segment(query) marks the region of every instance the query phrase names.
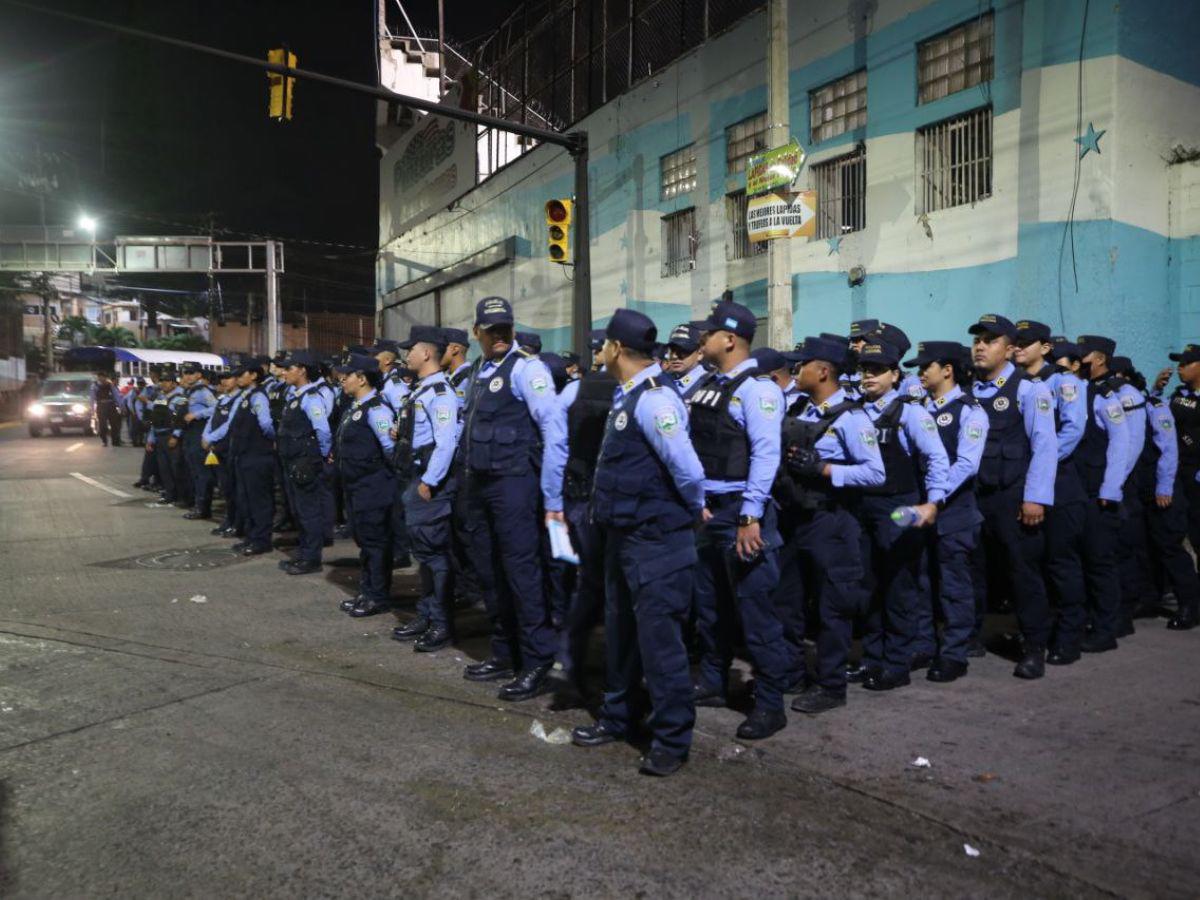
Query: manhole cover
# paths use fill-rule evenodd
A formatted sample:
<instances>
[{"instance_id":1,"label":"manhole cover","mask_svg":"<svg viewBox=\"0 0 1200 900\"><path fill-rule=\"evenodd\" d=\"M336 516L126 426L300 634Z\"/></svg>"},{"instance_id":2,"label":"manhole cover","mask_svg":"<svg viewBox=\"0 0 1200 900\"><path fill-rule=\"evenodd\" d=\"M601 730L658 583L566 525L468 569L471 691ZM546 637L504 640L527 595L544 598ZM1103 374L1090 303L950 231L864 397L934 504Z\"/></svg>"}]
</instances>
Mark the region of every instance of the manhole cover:
<instances>
[{"instance_id":1,"label":"manhole cover","mask_svg":"<svg viewBox=\"0 0 1200 900\"><path fill-rule=\"evenodd\" d=\"M93 564L100 567L123 569L149 569L183 571L199 571L223 567L243 561L246 557L241 556L224 547L203 547L199 548L171 549L157 551L148 554Z\"/></svg>"}]
</instances>

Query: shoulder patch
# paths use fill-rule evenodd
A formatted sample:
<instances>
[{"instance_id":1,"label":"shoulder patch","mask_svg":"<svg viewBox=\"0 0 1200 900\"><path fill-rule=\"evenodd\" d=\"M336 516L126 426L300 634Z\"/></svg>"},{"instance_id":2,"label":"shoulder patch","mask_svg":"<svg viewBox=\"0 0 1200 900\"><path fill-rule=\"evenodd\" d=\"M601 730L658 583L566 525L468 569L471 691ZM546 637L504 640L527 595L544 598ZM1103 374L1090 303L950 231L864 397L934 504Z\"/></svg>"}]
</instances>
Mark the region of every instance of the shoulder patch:
<instances>
[{"instance_id":1,"label":"shoulder patch","mask_svg":"<svg viewBox=\"0 0 1200 900\"><path fill-rule=\"evenodd\" d=\"M1076 385L1072 382L1065 380L1060 384L1059 393L1063 401L1068 403L1073 402L1078 398L1078 391Z\"/></svg>"},{"instance_id":2,"label":"shoulder patch","mask_svg":"<svg viewBox=\"0 0 1200 900\"><path fill-rule=\"evenodd\" d=\"M860 429L860 438L863 444L869 447L877 445L877 435L874 427L865 427Z\"/></svg>"},{"instance_id":3,"label":"shoulder patch","mask_svg":"<svg viewBox=\"0 0 1200 900\"><path fill-rule=\"evenodd\" d=\"M1106 414L1109 420L1115 423L1123 422L1124 416L1124 410L1122 404L1114 403L1110 403L1105 406Z\"/></svg>"},{"instance_id":4,"label":"shoulder patch","mask_svg":"<svg viewBox=\"0 0 1200 900\"><path fill-rule=\"evenodd\" d=\"M1039 394L1036 400L1036 407L1039 412L1044 413L1050 412L1051 408L1051 400L1046 396Z\"/></svg>"},{"instance_id":5,"label":"shoulder patch","mask_svg":"<svg viewBox=\"0 0 1200 900\"><path fill-rule=\"evenodd\" d=\"M436 420L439 425L443 425L447 423L451 420L451 411L444 406L439 405L435 413Z\"/></svg>"},{"instance_id":6,"label":"shoulder patch","mask_svg":"<svg viewBox=\"0 0 1200 900\"><path fill-rule=\"evenodd\" d=\"M1173 428L1173 419L1169 416L1165 416L1159 419L1159 426L1162 431L1171 431Z\"/></svg>"},{"instance_id":7,"label":"shoulder patch","mask_svg":"<svg viewBox=\"0 0 1200 900\"><path fill-rule=\"evenodd\" d=\"M928 432L932 432L936 431L937 427L933 419L927 415L922 415L920 419L922 427Z\"/></svg>"},{"instance_id":8,"label":"shoulder patch","mask_svg":"<svg viewBox=\"0 0 1200 900\"><path fill-rule=\"evenodd\" d=\"M764 396L759 398L759 410L769 417L773 417L778 410L778 402L773 398Z\"/></svg>"},{"instance_id":9,"label":"shoulder patch","mask_svg":"<svg viewBox=\"0 0 1200 900\"><path fill-rule=\"evenodd\" d=\"M680 419L675 409L669 406L664 406L657 410L654 415L655 425L656 430L669 438L679 432Z\"/></svg>"},{"instance_id":10,"label":"shoulder patch","mask_svg":"<svg viewBox=\"0 0 1200 900\"><path fill-rule=\"evenodd\" d=\"M545 393L548 388L548 382L545 376L534 376L530 381L530 387L533 391L535 393L540 395Z\"/></svg>"},{"instance_id":11,"label":"shoulder patch","mask_svg":"<svg viewBox=\"0 0 1200 900\"><path fill-rule=\"evenodd\" d=\"M977 441L981 439L983 435L983 428L978 424L970 424L967 429L968 438L974 441Z\"/></svg>"}]
</instances>

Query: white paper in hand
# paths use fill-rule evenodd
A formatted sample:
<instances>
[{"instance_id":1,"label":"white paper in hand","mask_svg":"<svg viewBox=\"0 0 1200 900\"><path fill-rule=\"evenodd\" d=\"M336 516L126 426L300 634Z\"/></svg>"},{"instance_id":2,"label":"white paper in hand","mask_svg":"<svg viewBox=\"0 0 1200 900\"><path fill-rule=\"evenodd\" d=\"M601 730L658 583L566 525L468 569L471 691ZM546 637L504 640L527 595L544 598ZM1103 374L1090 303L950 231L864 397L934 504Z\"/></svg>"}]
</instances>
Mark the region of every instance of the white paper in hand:
<instances>
[{"instance_id":1,"label":"white paper in hand","mask_svg":"<svg viewBox=\"0 0 1200 900\"><path fill-rule=\"evenodd\" d=\"M580 560L571 543L568 530L564 523L552 519L547 521L547 529L549 534L551 551L553 558L575 565L579 564Z\"/></svg>"}]
</instances>

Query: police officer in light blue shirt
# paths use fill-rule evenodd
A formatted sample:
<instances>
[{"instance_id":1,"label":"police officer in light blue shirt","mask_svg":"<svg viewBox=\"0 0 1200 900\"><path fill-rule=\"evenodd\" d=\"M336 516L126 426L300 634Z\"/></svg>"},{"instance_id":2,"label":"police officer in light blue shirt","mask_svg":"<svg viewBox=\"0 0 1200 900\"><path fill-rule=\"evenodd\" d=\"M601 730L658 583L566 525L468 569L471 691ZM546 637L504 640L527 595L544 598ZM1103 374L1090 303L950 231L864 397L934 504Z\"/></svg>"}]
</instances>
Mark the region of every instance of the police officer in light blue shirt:
<instances>
[{"instance_id":1,"label":"police officer in light blue shirt","mask_svg":"<svg viewBox=\"0 0 1200 900\"><path fill-rule=\"evenodd\" d=\"M254 358L235 369L236 382L241 391L233 405L228 428L231 458L236 470L237 503L243 517L245 535L243 540L233 545L232 549L248 556L270 552L272 524L274 513L274 480L276 465L274 442L276 435L269 398L258 382L265 376L262 367L266 361Z\"/></svg>"},{"instance_id":2,"label":"police officer in light blue shirt","mask_svg":"<svg viewBox=\"0 0 1200 900\"><path fill-rule=\"evenodd\" d=\"M700 348L701 330L697 323L689 322L677 325L670 333L667 344L666 358L662 367L664 372L685 402L692 396L709 377L709 371L703 364Z\"/></svg>"},{"instance_id":3,"label":"police officer in light blue shirt","mask_svg":"<svg viewBox=\"0 0 1200 900\"><path fill-rule=\"evenodd\" d=\"M212 504L214 486L211 468L204 465L207 454L202 445L202 437L205 425L212 415L217 403L216 395L206 381L204 371L200 365L195 363L186 363L180 368L182 386L187 399L187 408L182 421L181 448L186 470L191 481L192 508L182 517L190 520L211 518Z\"/></svg>"},{"instance_id":4,"label":"police officer in light blue shirt","mask_svg":"<svg viewBox=\"0 0 1200 900\"><path fill-rule=\"evenodd\" d=\"M295 559L280 562L280 569L291 576L320 572L326 532L326 514L329 508L330 475L327 460L332 446L332 435L325 403L319 391L319 359L308 350L294 350L279 364L290 395L281 414L277 435L277 448L282 464L290 508L298 526L299 538Z\"/></svg>"},{"instance_id":5,"label":"police officer in light blue shirt","mask_svg":"<svg viewBox=\"0 0 1200 900\"><path fill-rule=\"evenodd\" d=\"M725 705L734 631L731 617L736 609L757 674L754 709L736 732L743 739L763 739L786 727L782 693L788 685L790 661L782 626L772 603L772 592L778 579L778 553L781 543L771 491L780 462L783 395L777 385L759 370L749 351L757 323L752 311L730 300L717 303L703 326L702 353L714 374L689 400L691 439L705 471L706 521L699 539L696 584L697 628L702 654L696 697L698 705Z\"/></svg>"},{"instance_id":6,"label":"police officer in light blue shirt","mask_svg":"<svg viewBox=\"0 0 1200 900\"><path fill-rule=\"evenodd\" d=\"M989 430L977 480L980 511L984 518L980 548L973 561L973 578L976 594L976 624L972 639L978 641L987 601L988 577L1005 580L1015 607L1022 640L1022 656L1013 673L1017 678L1034 679L1044 676L1045 654L1053 623L1041 571L1046 507L1054 505L1058 448L1053 413L1054 401L1045 385L1030 381L1010 360L1017 331L1011 320L996 314L985 314L967 330L973 336L972 357L978 375L971 391L989 417Z\"/></svg>"},{"instance_id":7,"label":"police officer in light blue shirt","mask_svg":"<svg viewBox=\"0 0 1200 900\"><path fill-rule=\"evenodd\" d=\"M237 507L234 469L229 460L228 424L238 392L232 370L225 369L217 373L218 389L217 403L211 416L205 423L201 438L201 444L206 453L210 452L217 458L216 477L224 503L224 514L222 520L210 533L215 536L233 537L242 529Z\"/></svg>"},{"instance_id":8,"label":"police officer in light blue shirt","mask_svg":"<svg viewBox=\"0 0 1200 900\"><path fill-rule=\"evenodd\" d=\"M151 409L150 416L151 428L147 436L146 451L154 454L159 478L162 486L159 502L173 504L191 492L190 484L185 484L186 472L183 467L179 445L187 403L186 395L178 382L178 373L174 367L164 367L158 377L159 390Z\"/></svg>"},{"instance_id":9,"label":"police officer in light blue shirt","mask_svg":"<svg viewBox=\"0 0 1200 900\"><path fill-rule=\"evenodd\" d=\"M683 402L666 383L659 366L649 357L657 338L654 323L642 313L619 308L609 324L604 352L605 367L619 382L608 417L595 476L591 510L593 520L606 531L607 551L606 642L608 653L604 702L595 725L574 729L573 740L577 745L594 746L628 737L641 719L640 696L643 677L650 700L651 748L641 762L641 773L665 777L678 769L688 757L695 714L683 631L689 610L696 551L692 527L700 519L704 504L704 472L687 433L687 415Z\"/></svg>"},{"instance_id":10,"label":"police officer in light blue shirt","mask_svg":"<svg viewBox=\"0 0 1200 900\"><path fill-rule=\"evenodd\" d=\"M868 335L869 341L881 341L890 345L896 349L901 359L911 350L911 342L905 332L897 326L884 322L880 322L875 330ZM897 387L897 391L907 402L918 402L924 399L924 390L917 374L902 374L901 379Z\"/></svg>"}]
</instances>

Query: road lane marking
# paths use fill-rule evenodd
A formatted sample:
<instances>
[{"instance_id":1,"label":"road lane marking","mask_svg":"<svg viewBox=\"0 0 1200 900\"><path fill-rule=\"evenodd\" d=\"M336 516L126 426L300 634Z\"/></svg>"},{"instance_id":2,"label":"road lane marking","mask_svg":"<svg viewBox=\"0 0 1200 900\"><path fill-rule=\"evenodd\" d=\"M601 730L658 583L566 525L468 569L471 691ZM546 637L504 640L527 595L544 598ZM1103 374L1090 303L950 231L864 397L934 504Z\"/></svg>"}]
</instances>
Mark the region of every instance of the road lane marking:
<instances>
[{"instance_id":1,"label":"road lane marking","mask_svg":"<svg viewBox=\"0 0 1200 900\"><path fill-rule=\"evenodd\" d=\"M132 497L133 495L108 486L79 472L71 472L71 476L85 483L100 489L115 496L128 499Z\"/></svg>"},{"instance_id":2,"label":"road lane marking","mask_svg":"<svg viewBox=\"0 0 1200 900\"><path fill-rule=\"evenodd\" d=\"M68 453L73 452L83 446L83 442L77 442L65 448L67 449L64 451Z\"/></svg>"}]
</instances>

